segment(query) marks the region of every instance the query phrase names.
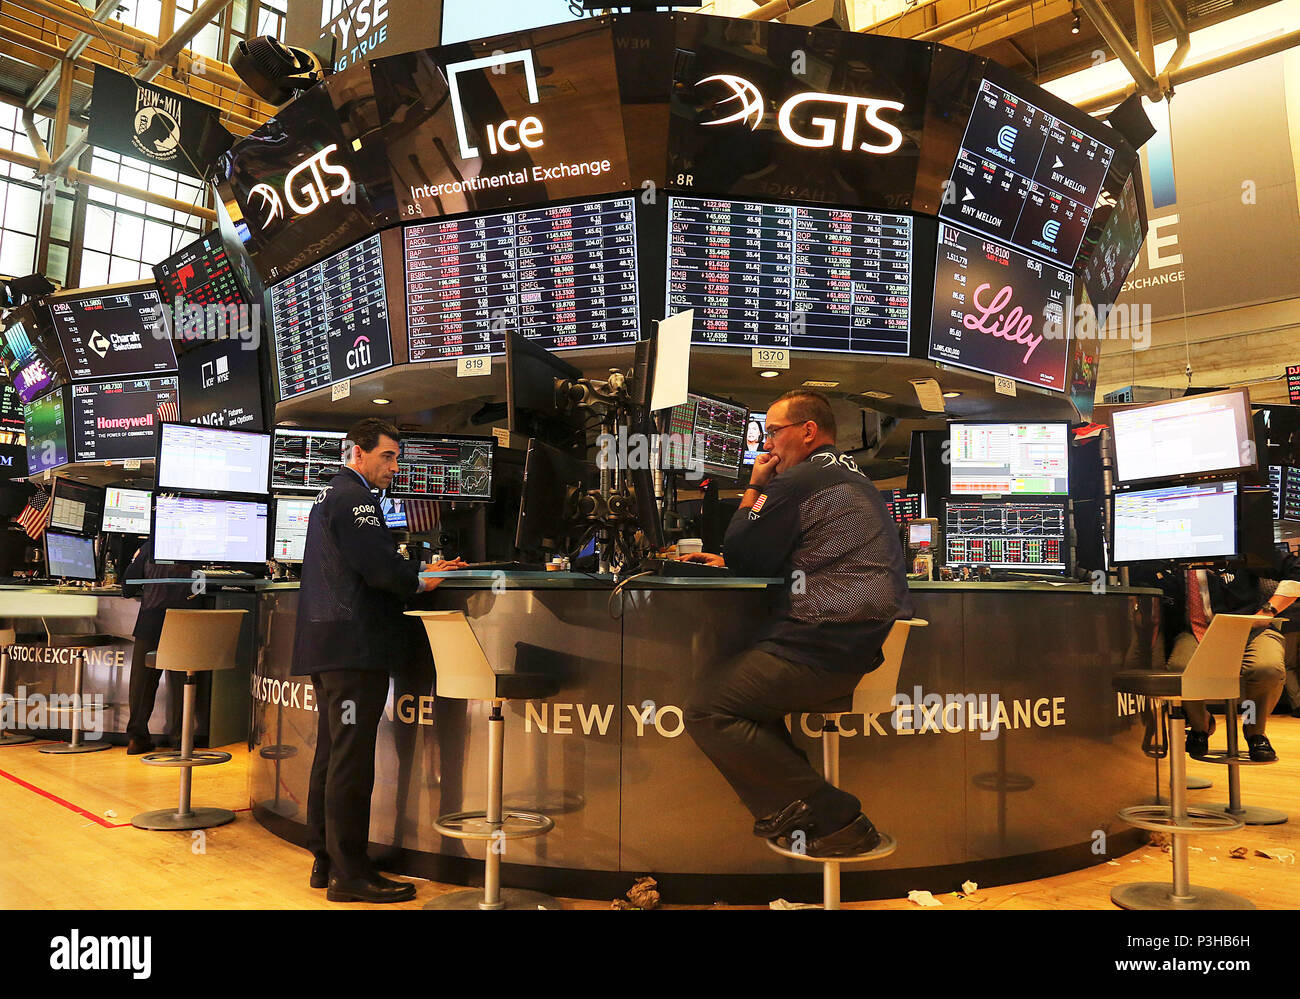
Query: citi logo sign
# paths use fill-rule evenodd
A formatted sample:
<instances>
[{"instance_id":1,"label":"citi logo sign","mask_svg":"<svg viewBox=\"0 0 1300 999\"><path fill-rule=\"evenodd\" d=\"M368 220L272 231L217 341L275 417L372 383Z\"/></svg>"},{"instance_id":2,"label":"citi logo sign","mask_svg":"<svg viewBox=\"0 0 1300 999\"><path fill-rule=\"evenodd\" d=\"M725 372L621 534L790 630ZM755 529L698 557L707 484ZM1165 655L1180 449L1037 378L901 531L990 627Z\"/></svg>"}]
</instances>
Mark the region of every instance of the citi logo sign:
<instances>
[{"instance_id":1,"label":"citi logo sign","mask_svg":"<svg viewBox=\"0 0 1300 999\"><path fill-rule=\"evenodd\" d=\"M481 154L479 148L470 141L467 130L467 118L460 91L460 77L465 73L489 69L495 74L503 74L511 63L518 63L523 66L528 100L530 104L539 104L536 70L532 50L527 49L509 53L497 52L490 56L450 63L445 67L460 150L463 159L478 158ZM544 145L543 124L538 117L530 115L519 119L511 118L484 126L490 153L496 155L502 151L517 152L523 148L534 149L540 148Z\"/></svg>"},{"instance_id":2,"label":"citi logo sign","mask_svg":"<svg viewBox=\"0 0 1300 999\"><path fill-rule=\"evenodd\" d=\"M289 171L285 178L283 202L278 191L268 183L259 183L250 190L249 199L256 195L260 200L263 213L262 228L267 228L276 218L285 219L284 201L299 216L310 214L330 200L343 196L353 188L353 179L345 167L329 162L330 155L338 150L338 144L330 144Z\"/></svg>"},{"instance_id":3,"label":"citi logo sign","mask_svg":"<svg viewBox=\"0 0 1300 999\"><path fill-rule=\"evenodd\" d=\"M370 339L364 335L360 335L355 340L352 348L347 352L346 359L348 370L354 371L365 368L371 363Z\"/></svg>"},{"instance_id":4,"label":"citi logo sign","mask_svg":"<svg viewBox=\"0 0 1300 999\"><path fill-rule=\"evenodd\" d=\"M891 153L902 147L903 135L898 126L882 118L882 112L904 110L903 103L876 98L819 92L804 92L788 98L778 110L776 127L789 142L808 148L827 148L837 144L847 153L854 150L880 155ZM724 74L702 78L696 86L716 81L731 91L730 96L715 102L715 109L726 112L722 117L701 123L709 127L744 121L754 132L763 120L765 100L753 82L738 76ZM805 105L810 117L796 128L794 113ZM870 133L859 141L863 121ZM723 105L734 104L736 108L724 110Z\"/></svg>"}]
</instances>

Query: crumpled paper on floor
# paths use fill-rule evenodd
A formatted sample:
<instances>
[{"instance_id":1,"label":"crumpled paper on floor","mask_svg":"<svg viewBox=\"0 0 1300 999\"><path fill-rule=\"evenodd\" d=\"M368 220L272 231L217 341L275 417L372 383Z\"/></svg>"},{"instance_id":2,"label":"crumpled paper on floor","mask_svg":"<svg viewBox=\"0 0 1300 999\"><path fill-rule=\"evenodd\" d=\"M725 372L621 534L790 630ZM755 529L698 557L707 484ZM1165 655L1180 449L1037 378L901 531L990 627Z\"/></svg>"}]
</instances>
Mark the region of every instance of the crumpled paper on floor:
<instances>
[{"instance_id":1,"label":"crumpled paper on floor","mask_svg":"<svg viewBox=\"0 0 1300 999\"><path fill-rule=\"evenodd\" d=\"M1295 864L1296 860L1294 851L1282 848L1271 848L1267 849L1256 849L1255 855L1263 858L1275 860L1286 863Z\"/></svg>"},{"instance_id":2,"label":"crumpled paper on floor","mask_svg":"<svg viewBox=\"0 0 1300 999\"><path fill-rule=\"evenodd\" d=\"M769 903L769 908L773 910L792 910L815 909L822 908L818 905L809 903L797 903L791 902L783 898L779 898Z\"/></svg>"},{"instance_id":3,"label":"crumpled paper on floor","mask_svg":"<svg viewBox=\"0 0 1300 999\"><path fill-rule=\"evenodd\" d=\"M931 892L914 890L908 892L907 896L908 900L922 907L933 907L942 906L942 902L936 898Z\"/></svg>"},{"instance_id":4,"label":"crumpled paper on floor","mask_svg":"<svg viewBox=\"0 0 1300 999\"><path fill-rule=\"evenodd\" d=\"M660 893L656 890L657 882L654 878L648 876L637 879L626 894L627 899L616 899L611 904L611 908L618 910L650 910L658 908L660 903Z\"/></svg>"}]
</instances>

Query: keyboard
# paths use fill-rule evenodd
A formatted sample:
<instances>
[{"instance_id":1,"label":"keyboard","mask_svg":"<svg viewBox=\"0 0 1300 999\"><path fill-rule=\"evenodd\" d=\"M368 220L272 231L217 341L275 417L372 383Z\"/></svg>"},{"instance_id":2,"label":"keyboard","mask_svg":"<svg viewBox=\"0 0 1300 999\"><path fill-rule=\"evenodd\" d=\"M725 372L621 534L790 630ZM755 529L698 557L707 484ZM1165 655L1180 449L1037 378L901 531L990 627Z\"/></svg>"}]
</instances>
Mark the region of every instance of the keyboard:
<instances>
[{"instance_id":1,"label":"keyboard","mask_svg":"<svg viewBox=\"0 0 1300 999\"><path fill-rule=\"evenodd\" d=\"M714 566L698 562L685 562L672 559L648 558L642 560L631 574L650 572L660 576L673 577L718 578L733 575L727 567Z\"/></svg>"},{"instance_id":2,"label":"keyboard","mask_svg":"<svg viewBox=\"0 0 1300 999\"><path fill-rule=\"evenodd\" d=\"M215 569L202 569L196 570L209 578L216 578L238 580L252 580L262 578L244 571L227 569L213 568Z\"/></svg>"}]
</instances>

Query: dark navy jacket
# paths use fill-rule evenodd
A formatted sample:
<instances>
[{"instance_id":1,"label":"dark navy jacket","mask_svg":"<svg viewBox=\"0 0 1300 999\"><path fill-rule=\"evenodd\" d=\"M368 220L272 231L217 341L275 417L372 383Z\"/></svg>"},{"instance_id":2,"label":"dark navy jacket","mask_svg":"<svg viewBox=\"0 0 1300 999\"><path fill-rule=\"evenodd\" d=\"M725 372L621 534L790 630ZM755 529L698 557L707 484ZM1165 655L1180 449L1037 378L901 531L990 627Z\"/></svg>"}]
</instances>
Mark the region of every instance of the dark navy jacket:
<instances>
[{"instance_id":1,"label":"dark navy jacket","mask_svg":"<svg viewBox=\"0 0 1300 999\"><path fill-rule=\"evenodd\" d=\"M393 672L406 664L412 620L402 617L407 602L419 589L418 565L401 558L374 496L360 475L344 466L317 497L309 517L298 606L292 674L300 675L347 669Z\"/></svg>"},{"instance_id":2,"label":"dark navy jacket","mask_svg":"<svg viewBox=\"0 0 1300 999\"><path fill-rule=\"evenodd\" d=\"M851 458L826 445L771 480L752 508L739 510L728 527L723 546L727 566L739 576L785 577L789 582L782 594L776 620L763 631L755 647L786 660L838 671L868 673L881 663L880 649L894 621L913 616L898 531L876 487L859 470Z\"/></svg>"}]
</instances>

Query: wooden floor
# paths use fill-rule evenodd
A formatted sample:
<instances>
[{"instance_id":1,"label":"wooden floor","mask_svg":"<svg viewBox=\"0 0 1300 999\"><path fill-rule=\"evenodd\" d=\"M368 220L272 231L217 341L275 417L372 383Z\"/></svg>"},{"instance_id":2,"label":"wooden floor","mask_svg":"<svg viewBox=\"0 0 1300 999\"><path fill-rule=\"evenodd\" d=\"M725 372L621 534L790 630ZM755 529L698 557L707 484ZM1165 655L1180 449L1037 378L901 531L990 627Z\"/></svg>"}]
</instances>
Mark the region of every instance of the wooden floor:
<instances>
[{"instance_id":1,"label":"wooden floor","mask_svg":"<svg viewBox=\"0 0 1300 999\"><path fill-rule=\"evenodd\" d=\"M120 748L75 757L36 753L35 744L0 748L0 840L0 908L75 909L265 908L270 909L365 908L326 902L324 892L308 888L309 854L266 833L247 812L244 746L223 747L234 754L232 763L195 770L195 803L239 810L235 823L203 833L138 831L129 825L132 814L176 804L177 771L144 765ZM1291 823L1194 838L1191 855L1193 882L1245 894L1260 908L1293 909L1300 894L1300 866L1255 855L1257 850L1300 850L1300 718L1273 716L1268 730L1281 759L1277 765L1242 769L1246 803L1284 809L1296 816ZM938 896L946 909L1110 909L1109 887L1123 882L1169 880L1170 855L1151 845L1111 863L1053 878L976 891L972 897ZM1215 789L1190 793L1191 802L1226 800L1226 775L1221 767L1190 761L1189 771L1216 781ZM400 905L371 906L378 909L414 909L450 887L417 880L417 899ZM917 908L906 898L848 905L853 908L886 909ZM608 908L608 902L565 901L566 908ZM1233 848L1245 848L1245 859L1230 857ZM1222 744L1222 725L1211 745Z\"/></svg>"}]
</instances>

